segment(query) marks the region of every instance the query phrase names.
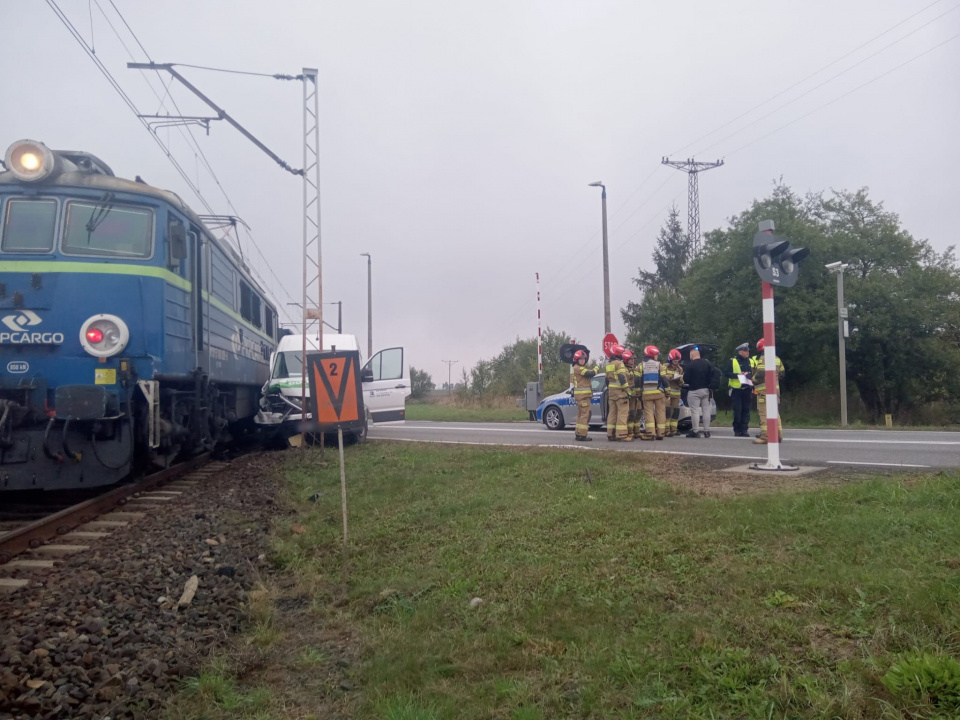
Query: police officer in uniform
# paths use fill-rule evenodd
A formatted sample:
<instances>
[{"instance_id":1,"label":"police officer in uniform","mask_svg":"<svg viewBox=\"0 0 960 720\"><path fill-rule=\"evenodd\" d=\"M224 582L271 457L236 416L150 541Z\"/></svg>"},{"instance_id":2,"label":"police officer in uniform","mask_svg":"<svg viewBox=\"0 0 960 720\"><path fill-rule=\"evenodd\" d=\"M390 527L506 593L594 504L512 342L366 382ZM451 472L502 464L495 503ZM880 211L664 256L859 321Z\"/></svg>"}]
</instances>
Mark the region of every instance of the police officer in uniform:
<instances>
[{"instance_id":1,"label":"police officer in uniform","mask_svg":"<svg viewBox=\"0 0 960 720\"><path fill-rule=\"evenodd\" d=\"M765 384L765 366L763 352L765 344L763 339L759 339L756 345L758 353L754 361L753 375L754 391L757 396L757 403L760 420L760 435L753 440L754 444L768 444L766 391ZM775 357L775 364L777 381L776 389L779 400L780 396L779 380L785 373L784 367L779 357ZM783 441L782 419L778 410L778 440Z\"/></svg>"},{"instance_id":2,"label":"police officer in uniform","mask_svg":"<svg viewBox=\"0 0 960 720\"><path fill-rule=\"evenodd\" d=\"M571 368L571 382L574 389L573 396L577 406L577 417L575 429L575 440L584 442L593 440L588 436L592 393L591 380L597 373L596 368L587 368L588 354L585 350L577 350L572 357L574 362Z\"/></svg>"},{"instance_id":3,"label":"police officer in uniform","mask_svg":"<svg viewBox=\"0 0 960 720\"><path fill-rule=\"evenodd\" d=\"M729 363L724 375L728 380L733 413L733 428L735 437L749 437L749 431L751 407L752 384L745 384L740 381L738 376L742 375L752 380L753 369L755 361L749 354L749 343L743 343L736 348L737 354Z\"/></svg>"},{"instance_id":4,"label":"police officer in uniform","mask_svg":"<svg viewBox=\"0 0 960 720\"><path fill-rule=\"evenodd\" d=\"M667 437L679 435L678 426L683 382L683 369L680 363L682 356L679 350L673 348L668 355L669 362L662 365L661 374L668 380L668 385L665 391L666 395Z\"/></svg>"},{"instance_id":5,"label":"police officer in uniform","mask_svg":"<svg viewBox=\"0 0 960 720\"><path fill-rule=\"evenodd\" d=\"M644 429L641 435L641 440L663 440L666 434L666 399L662 388L666 383L666 379L661 376L661 365L658 359L659 349L651 345L644 348L644 360L641 366L642 378L642 397L644 416Z\"/></svg>"},{"instance_id":6,"label":"police officer in uniform","mask_svg":"<svg viewBox=\"0 0 960 720\"><path fill-rule=\"evenodd\" d=\"M607 383L608 401L607 436L609 441L626 441L628 433L628 397L627 392L628 372L621 359L626 348L618 344L611 347L609 353L610 357L606 365L605 372Z\"/></svg>"}]
</instances>

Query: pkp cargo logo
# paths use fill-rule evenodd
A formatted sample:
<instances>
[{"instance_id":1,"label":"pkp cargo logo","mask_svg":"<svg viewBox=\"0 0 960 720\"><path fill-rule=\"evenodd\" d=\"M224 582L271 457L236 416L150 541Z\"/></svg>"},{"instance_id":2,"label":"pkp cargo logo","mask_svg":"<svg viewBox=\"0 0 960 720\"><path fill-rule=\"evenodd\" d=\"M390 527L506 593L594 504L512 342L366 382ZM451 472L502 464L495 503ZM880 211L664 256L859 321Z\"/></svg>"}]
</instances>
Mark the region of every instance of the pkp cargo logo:
<instances>
[{"instance_id":1,"label":"pkp cargo logo","mask_svg":"<svg viewBox=\"0 0 960 720\"><path fill-rule=\"evenodd\" d=\"M11 331L9 333L0 329L0 344L37 344L48 345L53 344L58 345L63 343L64 339L63 333L33 331L28 329L43 323L42 318L31 310L20 310L14 313L0 318L0 323Z\"/></svg>"},{"instance_id":2,"label":"pkp cargo logo","mask_svg":"<svg viewBox=\"0 0 960 720\"><path fill-rule=\"evenodd\" d=\"M6 316L2 318L2 323L12 331L16 332L25 330L27 328L41 324L42 320L37 314L30 310L21 310L14 314Z\"/></svg>"}]
</instances>

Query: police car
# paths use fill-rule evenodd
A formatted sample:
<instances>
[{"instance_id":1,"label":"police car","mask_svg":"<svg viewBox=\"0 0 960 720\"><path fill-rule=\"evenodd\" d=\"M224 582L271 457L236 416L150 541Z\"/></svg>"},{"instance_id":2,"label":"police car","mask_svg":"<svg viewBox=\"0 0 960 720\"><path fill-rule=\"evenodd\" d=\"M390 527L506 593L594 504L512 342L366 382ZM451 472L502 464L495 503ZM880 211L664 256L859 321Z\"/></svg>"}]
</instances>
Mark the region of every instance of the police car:
<instances>
[{"instance_id":1,"label":"police car","mask_svg":"<svg viewBox=\"0 0 960 720\"><path fill-rule=\"evenodd\" d=\"M568 426L574 426L576 422L577 408L573 395L573 386L565 391L546 397L536 409L536 420L544 423L549 430L561 430ZM601 374L591 379L591 406L590 427L605 427L608 407L605 376ZM696 347L700 349L702 356L709 358L717 352L717 345L688 343L678 347L682 356L681 365L688 361L690 350ZM687 433L692 427L691 413L685 402L686 392L682 393L678 431ZM711 399L711 421L716 418L717 411L715 399Z\"/></svg>"}]
</instances>

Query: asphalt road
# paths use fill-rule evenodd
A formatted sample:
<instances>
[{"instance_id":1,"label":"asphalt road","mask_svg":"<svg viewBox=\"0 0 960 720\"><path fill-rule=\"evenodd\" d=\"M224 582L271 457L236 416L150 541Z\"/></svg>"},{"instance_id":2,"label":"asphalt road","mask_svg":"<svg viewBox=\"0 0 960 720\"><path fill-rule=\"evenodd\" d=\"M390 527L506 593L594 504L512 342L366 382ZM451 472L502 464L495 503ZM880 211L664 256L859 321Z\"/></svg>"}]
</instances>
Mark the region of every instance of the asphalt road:
<instances>
[{"instance_id":1,"label":"asphalt road","mask_svg":"<svg viewBox=\"0 0 960 720\"><path fill-rule=\"evenodd\" d=\"M766 459L766 446L754 445L750 439L734 437L730 428L714 428L710 439L670 438L655 442L609 443L602 430L591 431L594 442L576 443L572 430L549 431L541 423L463 423L407 421L401 424L372 426L368 432L371 439L490 445L539 446L543 447L576 446L586 449L632 452L657 452L723 458L746 463ZM816 430L787 428L781 451L781 461L805 465L840 465L900 468L931 468L960 467L960 432L861 430ZM751 437L759 431L752 427Z\"/></svg>"}]
</instances>

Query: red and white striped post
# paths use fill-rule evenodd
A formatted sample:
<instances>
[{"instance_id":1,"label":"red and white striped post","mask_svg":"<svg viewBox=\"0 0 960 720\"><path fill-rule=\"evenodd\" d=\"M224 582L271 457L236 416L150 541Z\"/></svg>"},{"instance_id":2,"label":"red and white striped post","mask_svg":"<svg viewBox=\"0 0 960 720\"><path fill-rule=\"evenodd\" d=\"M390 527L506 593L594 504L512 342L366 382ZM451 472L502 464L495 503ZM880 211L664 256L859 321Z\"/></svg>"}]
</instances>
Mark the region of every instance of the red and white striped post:
<instances>
[{"instance_id":1,"label":"red and white striped post","mask_svg":"<svg viewBox=\"0 0 960 720\"><path fill-rule=\"evenodd\" d=\"M762 288L763 331L764 340L764 359L766 402L768 454L767 465L762 469L775 470L783 469L780 459L778 421L779 417L778 398L778 379L776 370L775 319L773 286L769 283L763 281Z\"/></svg>"},{"instance_id":2,"label":"red and white striped post","mask_svg":"<svg viewBox=\"0 0 960 720\"><path fill-rule=\"evenodd\" d=\"M754 465L753 468L759 470L776 471L797 470L797 466L785 465L781 462L780 455L778 421L779 423L779 408L778 377L776 367L775 315L773 284L762 280L762 310L764 345L764 380L766 396L766 412L768 456L766 465ZM773 237L774 223L771 219L760 222L759 228L760 233Z\"/></svg>"},{"instance_id":3,"label":"red and white striped post","mask_svg":"<svg viewBox=\"0 0 960 720\"><path fill-rule=\"evenodd\" d=\"M537 302L538 332L538 387L541 398L543 396L542 343L541 311L540 302L540 295L539 274L537 271L536 276Z\"/></svg>"}]
</instances>

